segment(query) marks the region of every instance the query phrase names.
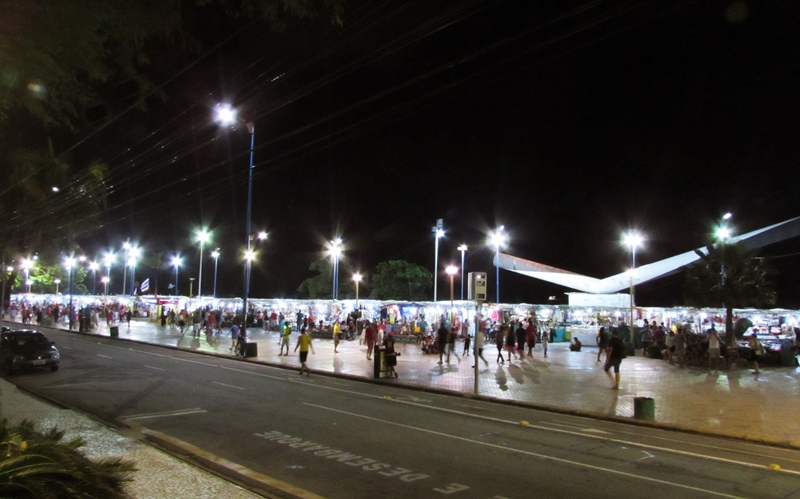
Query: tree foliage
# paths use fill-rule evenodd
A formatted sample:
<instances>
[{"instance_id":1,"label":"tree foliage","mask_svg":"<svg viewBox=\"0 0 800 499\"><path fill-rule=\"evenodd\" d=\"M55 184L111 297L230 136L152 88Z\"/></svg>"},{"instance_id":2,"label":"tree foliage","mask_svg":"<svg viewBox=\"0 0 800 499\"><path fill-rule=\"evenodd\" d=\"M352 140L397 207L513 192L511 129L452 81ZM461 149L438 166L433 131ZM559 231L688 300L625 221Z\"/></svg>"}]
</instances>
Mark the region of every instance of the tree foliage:
<instances>
[{"instance_id":1,"label":"tree foliage","mask_svg":"<svg viewBox=\"0 0 800 499\"><path fill-rule=\"evenodd\" d=\"M770 281L771 269L765 261L756 257L757 252L749 248L742 242L732 244L719 244L707 246L704 250L696 250L701 260L689 268L685 288L686 301L691 305L717 307L723 305L726 309L726 331L733 332L732 308L751 307L769 305L775 302L776 296L773 286ZM734 334L727 334L727 343L732 346Z\"/></svg>"},{"instance_id":2,"label":"tree foliage","mask_svg":"<svg viewBox=\"0 0 800 499\"><path fill-rule=\"evenodd\" d=\"M432 288L433 276L429 271L416 264L401 260L391 260L379 264L371 280L371 297L377 299L415 300L424 299L427 292Z\"/></svg>"},{"instance_id":3,"label":"tree foliage","mask_svg":"<svg viewBox=\"0 0 800 499\"><path fill-rule=\"evenodd\" d=\"M117 458L94 460L87 458L80 450L86 443L80 438L63 441L64 432L55 428L43 433L36 432L32 422L24 421L15 427L3 421L0 426L0 497L35 498L47 499L52 498L126 498L125 484L136 469L132 462Z\"/></svg>"},{"instance_id":4,"label":"tree foliage","mask_svg":"<svg viewBox=\"0 0 800 499\"><path fill-rule=\"evenodd\" d=\"M306 293L310 299L325 298L331 298L332 294L332 285L333 267L329 259L325 258L312 262L308 270L317 271L318 274L303 281L297 289L300 293Z\"/></svg>"}]
</instances>

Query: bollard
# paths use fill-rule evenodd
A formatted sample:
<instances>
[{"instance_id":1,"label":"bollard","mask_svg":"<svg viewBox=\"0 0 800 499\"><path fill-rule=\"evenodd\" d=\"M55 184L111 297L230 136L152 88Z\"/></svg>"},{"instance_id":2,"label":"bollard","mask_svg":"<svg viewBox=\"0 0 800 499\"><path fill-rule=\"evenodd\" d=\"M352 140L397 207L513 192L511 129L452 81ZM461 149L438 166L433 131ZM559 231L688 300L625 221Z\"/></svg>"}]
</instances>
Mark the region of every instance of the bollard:
<instances>
[{"instance_id":1,"label":"bollard","mask_svg":"<svg viewBox=\"0 0 800 499\"><path fill-rule=\"evenodd\" d=\"M649 397L634 397L634 419L655 420L655 406L654 399Z\"/></svg>"},{"instance_id":2,"label":"bollard","mask_svg":"<svg viewBox=\"0 0 800 499\"><path fill-rule=\"evenodd\" d=\"M119 327L115 325L110 327L110 337L115 338L119 337Z\"/></svg>"}]
</instances>

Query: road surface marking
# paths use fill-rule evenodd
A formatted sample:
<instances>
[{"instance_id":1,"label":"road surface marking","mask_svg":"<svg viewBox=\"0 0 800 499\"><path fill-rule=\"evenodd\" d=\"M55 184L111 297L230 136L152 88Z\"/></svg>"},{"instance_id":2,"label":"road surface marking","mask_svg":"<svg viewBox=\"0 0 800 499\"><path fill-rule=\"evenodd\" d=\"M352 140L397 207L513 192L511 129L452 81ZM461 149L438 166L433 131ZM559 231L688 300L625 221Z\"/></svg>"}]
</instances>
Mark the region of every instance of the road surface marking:
<instances>
[{"instance_id":1,"label":"road surface marking","mask_svg":"<svg viewBox=\"0 0 800 499\"><path fill-rule=\"evenodd\" d=\"M150 413L127 416L120 417L119 419L128 420L134 420L155 418L164 417L180 416L185 415L201 413L206 413L207 411L203 409L199 408L194 408L190 409L170 411L154 413Z\"/></svg>"},{"instance_id":2,"label":"road surface marking","mask_svg":"<svg viewBox=\"0 0 800 499\"><path fill-rule=\"evenodd\" d=\"M608 442L615 443L676 454L725 463L738 465L750 468L761 469L766 469L765 465L714 456L700 454L693 452L647 444L634 441L600 435L590 434L573 430L555 428L533 424L527 424L527 428L566 434L588 438L602 440ZM493 422L516 425L520 425L517 421L507 420L496 417L480 415L470 413L457 410L430 406L401 400L392 399L390 401L419 407L437 411L460 415ZM800 471L782 469L777 471L800 476Z\"/></svg>"},{"instance_id":3,"label":"road surface marking","mask_svg":"<svg viewBox=\"0 0 800 499\"><path fill-rule=\"evenodd\" d=\"M105 355L99 354L96 355L99 357L100 357L108 359L113 359L113 357Z\"/></svg>"},{"instance_id":4,"label":"road surface marking","mask_svg":"<svg viewBox=\"0 0 800 499\"><path fill-rule=\"evenodd\" d=\"M178 361L196 364L202 365L210 367L218 367L218 365L214 364L207 363L185 359L179 358L177 357L173 357L173 359Z\"/></svg>"},{"instance_id":5,"label":"road surface marking","mask_svg":"<svg viewBox=\"0 0 800 499\"><path fill-rule=\"evenodd\" d=\"M242 373L255 376L262 377L270 379L279 380L284 380L285 378L277 376L269 375L235 368L219 365L218 368L222 369Z\"/></svg>"},{"instance_id":6,"label":"road surface marking","mask_svg":"<svg viewBox=\"0 0 800 499\"><path fill-rule=\"evenodd\" d=\"M504 451L536 457L559 463L567 464L579 467L623 476L633 479L651 482L721 497L725 497L733 499L744 499L743 497L700 488L655 478L647 477L636 474L604 467L556 457L524 450L511 448L506 446L473 440L469 438L447 434L439 430L436 431L381 419L310 403L304 401L304 404L316 408L344 414L377 422L383 425L391 425L449 438Z\"/></svg>"},{"instance_id":7,"label":"road surface marking","mask_svg":"<svg viewBox=\"0 0 800 499\"><path fill-rule=\"evenodd\" d=\"M555 426L559 426L576 430L589 433L604 434L609 435L613 433L602 430L590 427L567 424L564 424L552 422L545 422L542 424L547 424Z\"/></svg>"},{"instance_id":8,"label":"road surface marking","mask_svg":"<svg viewBox=\"0 0 800 499\"><path fill-rule=\"evenodd\" d=\"M143 366L146 368L161 371L166 371L166 369L156 367L145 365Z\"/></svg>"},{"instance_id":9,"label":"road surface marking","mask_svg":"<svg viewBox=\"0 0 800 499\"><path fill-rule=\"evenodd\" d=\"M465 404L456 404L454 405L471 408L473 409L486 411L493 412L497 412L493 409L490 409L471 405Z\"/></svg>"},{"instance_id":10,"label":"road surface marking","mask_svg":"<svg viewBox=\"0 0 800 499\"><path fill-rule=\"evenodd\" d=\"M222 386L236 389L240 390L244 390L244 388L242 387L237 386L223 383L214 381L212 383Z\"/></svg>"}]
</instances>

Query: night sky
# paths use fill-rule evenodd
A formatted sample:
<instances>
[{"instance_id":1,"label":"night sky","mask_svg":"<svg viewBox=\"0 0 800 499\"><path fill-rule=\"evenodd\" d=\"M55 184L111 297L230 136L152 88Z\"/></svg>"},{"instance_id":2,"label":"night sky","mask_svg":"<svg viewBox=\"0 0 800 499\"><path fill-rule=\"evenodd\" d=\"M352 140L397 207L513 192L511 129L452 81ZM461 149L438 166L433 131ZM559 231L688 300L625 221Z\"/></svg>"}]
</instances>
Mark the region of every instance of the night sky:
<instances>
[{"instance_id":1,"label":"night sky","mask_svg":"<svg viewBox=\"0 0 800 499\"><path fill-rule=\"evenodd\" d=\"M310 275L309 264L322 256L324 242L338 235L346 242L341 277L370 272L379 262L400 258L434 269L434 241L431 227L442 217L447 236L440 241L440 268L460 261L459 244L468 243L467 271L487 270L494 289L493 251L486 246L486 233L503 223L510 237L509 254L597 277L618 273L630 265L630 254L620 244L621 232L636 228L647 237L636 263L645 264L706 244L718 217L732 211L734 231L741 233L800 215L795 199L800 183L794 169L800 155L800 39L798 2L655 0L651 1L537 2L526 1L347 2L343 28L324 19L296 21L277 34L258 23L230 20L206 7L186 11L187 27L202 44L194 53L167 46L154 48L148 75L161 85L166 99L151 98L149 111L125 111L125 101L110 99L106 109L115 119L89 136L71 137L78 158L102 158L109 163L112 191L105 226L81 241L86 251L98 253L129 239L163 255L164 269L138 269L136 277L158 279L161 294L174 275L167 262L178 251L188 260L179 285L187 291L189 272L196 276L199 252L191 232L203 224L215 232L205 254L204 293L210 295L213 267L209 248L221 247L219 296L241 296L240 252L244 242L249 135L243 125L231 130L215 125L211 117L216 103L228 102L256 124L253 229L270 232L253 273L251 297L300 297L296 287ZM763 249L763 256L777 256L779 306L800 309L798 240ZM542 303L569 290L501 271L501 302ZM639 305L682 305L682 273L637 287ZM439 299L448 295L440 274Z\"/></svg>"}]
</instances>

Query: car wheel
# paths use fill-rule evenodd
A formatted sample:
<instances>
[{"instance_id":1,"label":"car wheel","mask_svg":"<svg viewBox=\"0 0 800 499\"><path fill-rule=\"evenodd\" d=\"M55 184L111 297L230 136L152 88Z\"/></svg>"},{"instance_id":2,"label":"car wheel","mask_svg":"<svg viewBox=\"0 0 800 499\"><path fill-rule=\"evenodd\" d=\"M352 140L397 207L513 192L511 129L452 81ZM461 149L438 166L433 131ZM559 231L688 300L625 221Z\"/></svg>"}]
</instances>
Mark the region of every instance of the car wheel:
<instances>
[{"instance_id":1,"label":"car wheel","mask_svg":"<svg viewBox=\"0 0 800 499\"><path fill-rule=\"evenodd\" d=\"M58 371L59 367L58 365L54 365L50 367L50 370L53 372Z\"/></svg>"}]
</instances>

